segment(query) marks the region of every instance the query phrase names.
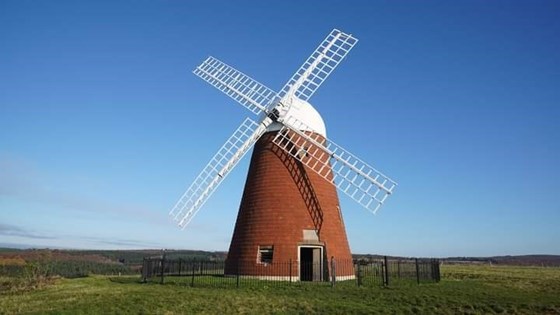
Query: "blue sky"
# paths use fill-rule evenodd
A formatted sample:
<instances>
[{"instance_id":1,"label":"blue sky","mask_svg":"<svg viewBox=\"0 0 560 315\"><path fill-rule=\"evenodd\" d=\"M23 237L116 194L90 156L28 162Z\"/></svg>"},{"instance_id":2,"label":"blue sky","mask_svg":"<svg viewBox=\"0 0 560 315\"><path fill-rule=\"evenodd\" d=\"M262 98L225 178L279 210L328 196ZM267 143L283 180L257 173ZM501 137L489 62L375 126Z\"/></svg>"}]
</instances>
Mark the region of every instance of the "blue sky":
<instances>
[{"instance_id":1,"label":"blue sky","mask_svg":"<svg viewBox=\"0 0 560 315\"><path fill-rule=\"evenodd\" d=\"M232 132L251 113L190 72L210 54L278 91L333 27L355 35L360 41L310 101L323 115L330 138L396 180L400 186L375 216L342 195L341 203L352 252L410 256L479 256L513 254L560 254L560 2L549 1L260 1L1 1L0 6L0 243L71 248L175 248L227 251L250 158L243 160L183 232L168 219L169 209Z\"/></svg>"}]
</instances>

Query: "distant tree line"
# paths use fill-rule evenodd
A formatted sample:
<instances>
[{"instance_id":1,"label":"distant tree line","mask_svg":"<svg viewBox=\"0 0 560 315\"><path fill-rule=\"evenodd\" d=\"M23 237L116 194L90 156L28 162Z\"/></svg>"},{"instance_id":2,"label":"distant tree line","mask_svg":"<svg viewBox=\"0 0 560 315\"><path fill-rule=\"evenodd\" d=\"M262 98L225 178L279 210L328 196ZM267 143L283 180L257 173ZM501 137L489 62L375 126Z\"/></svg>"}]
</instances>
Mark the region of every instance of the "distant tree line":
<instances>
[{"instance_id":1,"label":"distant tree line","mask_svg":"<svg viewBox=\"0 0 560 315\"><path fill-rule=\"evenodd\" d=\"M19 277L47 277L60 276L68 278L82 277L91 274L111 275L122 274L139 274L144 257L160 257L165 253L167 259L174 259L178 258L204 260L224 260L226 253L188 250L71 250L45 249L34 249L22 250L1 248L0 253L0 276Z\"/></svg>"}]
</instances>

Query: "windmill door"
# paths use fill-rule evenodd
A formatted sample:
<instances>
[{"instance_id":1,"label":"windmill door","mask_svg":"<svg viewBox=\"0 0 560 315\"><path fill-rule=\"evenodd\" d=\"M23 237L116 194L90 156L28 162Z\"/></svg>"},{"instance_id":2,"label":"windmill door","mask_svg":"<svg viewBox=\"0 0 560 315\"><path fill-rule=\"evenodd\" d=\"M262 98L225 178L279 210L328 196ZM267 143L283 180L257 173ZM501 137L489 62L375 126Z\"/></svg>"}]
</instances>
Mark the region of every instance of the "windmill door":
<instances>
[{"instance_id":1,"label":"windmill door","mask_svg":"<svg viewBox=\"0 0 560 315\"><path fill-rule=\"evenodd\" d=\"M299 246L299 254L300 260L299 264L300 274L300 281L322 281L322 252L323 248L319 246Z\"/></svg>"}]
</instances>

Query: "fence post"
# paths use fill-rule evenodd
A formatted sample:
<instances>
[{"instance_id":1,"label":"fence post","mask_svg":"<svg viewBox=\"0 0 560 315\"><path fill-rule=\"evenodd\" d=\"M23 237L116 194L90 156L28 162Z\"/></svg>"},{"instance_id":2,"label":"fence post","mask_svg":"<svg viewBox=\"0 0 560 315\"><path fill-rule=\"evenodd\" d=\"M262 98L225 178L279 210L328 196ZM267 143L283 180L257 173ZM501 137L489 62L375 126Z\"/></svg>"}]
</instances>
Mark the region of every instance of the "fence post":
<instances>
[{"instance_id":1,"label":"fence post","mask_svg":"<svg viewBox=\"0 0 560 315\"><path fill-rule=\"evenodd\" d=\"M336 263L333 255L331 258L331 266L332 280L331 287L334 287L336 283Z\"/></svg>"},{"instance_id":2,"label":"fence post","mask_svg":"<svg viewBox=\"0 0 560 315\"><path fill-rule=\"evenodd\" d=\"M358 268L357 274L358 278L357 285L360 286L362 285L362 277L361 264L359 260L357 262L357 270Z\"/></svg>"},{"instance_id":3,"label":"fence post","mask_svg":"<svg viewBox=\"0 0 560 315\"><path fill-rule=\"evenodd\" d=\"M183 259L179 258L179 263L178 270L179 268L178 272L178 276L181 276L181 274L182 260Z\"/></svg>"},{"instance_id":4,"label":"fence post","mask_svg":"<svg viewBox=\"0 0 560 315\"><path fill-rule=\"evenodd\" d=\"M389 278L389 268L387 256L384 256L385 272L385 281L384 285L389 286L390 283Z\"/></svg>"},{"instance_id":5,"label":"fence post","mask_svg":"<svg viewBox=\"0 0 560 315\"><path fill-rule=\"evenodd\" d=\"M292 260L290 257L289 264L289 281L291 285L292 282Z\"/></svg>"},{"instance_id":6,"label":"fence post","mask_svg":"<svg viewBox=\"0 0 560 315\"><path fill-rule=\"evenodd\" d=\"M195 265L196 259L192 259L191 264L192 262L192 272L191 283L191 287L194 287L194 283L195 271Z\"/></svg>"},{"instance_id":7,"label":"fence post","mask_svg":"<svg viewBox=\"0 0 560 315\"><path fill-rule=\"evenodd\" d=\"M165 250L162 255L161 262L161 275L160 284L163 284L164 282L164 276L165 260Z\"/></svg>"},{"instance_id":8,"label":"fence post","mask_svg":"<svg viewBox=\"0 0 560 315\"><path fill-rule=\"evenodd\" d=\"M439 282L440 279L438 278L440 277L439 270L439 260L435 259L432 259L431 262L431 271L432 269L431 275L431 279L435 282Z\"/></svg>"},{"instance_id":9,"label":"fence post","mask_svg":"<svg viewBox=\"0 0 560 315\"><path fill-rule=\"evenodd\" d=\"M237 260L236 265L236 286L238 289L240 284L239 265L239 260Z\"/></svg>"},{"instance_id":10,"label":"fence post","mask_svg":"<svg viewBox=\"0 0 560 315\"><path fill-rule=\"evenodd\" d=\"M415 258L416 271L417 283L418 284L420 284L420 280L419 267L418 258Z\"/></svg>"},{"instance_id":11,"label":"fence post","mask_svg":"<svg viewBox=\"0 0 560 315\"><path fill-rule=\"evenodd\" d=\"M143 260L142 269L142 282L144 282L144 284L147 280L146 263L146 259L144 256Z\"/></svg>"},{"instance_id":12,"label":"fence post","mask_svg":"<svg viewBox=\"0 0 560 315\"><path fill-rule=\"evenodd\" d=\"M432 259L430 260L429 271L430 269L429 276L430 280L434 281L435 283L435 268L434 259Z\"/></svg>"}]
</instances>

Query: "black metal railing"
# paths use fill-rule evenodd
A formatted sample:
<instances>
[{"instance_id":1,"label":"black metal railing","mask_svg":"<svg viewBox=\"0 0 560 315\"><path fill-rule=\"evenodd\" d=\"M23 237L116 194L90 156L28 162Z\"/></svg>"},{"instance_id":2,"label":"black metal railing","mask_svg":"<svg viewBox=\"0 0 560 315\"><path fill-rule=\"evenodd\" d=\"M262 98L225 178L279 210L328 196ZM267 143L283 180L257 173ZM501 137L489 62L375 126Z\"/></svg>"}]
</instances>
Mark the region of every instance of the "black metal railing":
<instances>
[{"instance_id":1,"label":"black metal railing","mask_svg":"<svg viewBox=\"0 0 560 315\"><path fill-rule=\"evenodd\" d=\"M245 263L229 264L227 270L225 261L216 261L189 259L167 259L163 257L144 258L141 274L143 282L154 281L182 284L190 286L230 286L269 285L280 286L288 284L296 284L310 283L334 286L338 284L365 286L383 286L398 285L406 283L421 283L440 282L439 259L402 259L396 260L387 258L371 260L342 260L330 259L318 263L291 261L265 264L257 263Z\"/></svg>"}]
</instances>

